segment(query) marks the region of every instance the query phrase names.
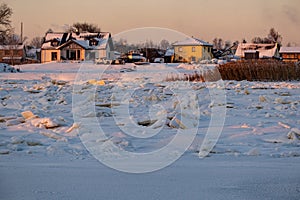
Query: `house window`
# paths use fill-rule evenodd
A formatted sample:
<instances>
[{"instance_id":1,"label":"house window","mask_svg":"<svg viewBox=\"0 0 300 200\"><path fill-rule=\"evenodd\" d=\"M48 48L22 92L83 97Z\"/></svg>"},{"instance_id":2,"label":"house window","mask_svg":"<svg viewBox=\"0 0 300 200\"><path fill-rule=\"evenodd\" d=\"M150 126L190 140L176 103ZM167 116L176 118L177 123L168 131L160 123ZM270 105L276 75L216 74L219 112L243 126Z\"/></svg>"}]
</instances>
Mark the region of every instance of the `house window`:
<instances>
[{"instance_id":1,"label":"house window","mask_svg":"<svg viewBox=\"0 0 300 200\"><path fill-rule=\"evenodd\" d=\"M183 51L182 47L179 47L178 51L181 52Z\"/></svg>"},{"instance_id":2,"label":"house window","mask_svg":"<svg viewBox=\"0 0 300 200\"><path fill-rule=\"evenodd\" d=\"M59 46L58 45L58 41L52 41L51 45L55 47Z\"/></svg>"},{"instance_id":3,"label":"house window","mask_svg":"<svg viewBox=\"0 0 300 200\"><path fill-rule=\"evenodd\" d=\"M91 40L90 42L90 46L94 46L98 45L98 42L94 40Z\"/></svg>"},{"instance_id":4,"label":"house window","mask_svg":"<svg viewBox=\"0 0 300 200\"><path fill-rule=\"evenodd\" d=\"M52 61L56 61L57 59L57 52L52 52L51 55L51 59Z\"/></svg>"},{"instance_id":5,"label":"house window","mask_svg":"<svg viewBox=\"0 0 300 200\"><path fill-rule=\"evenodd\" d=\"M196 51L194 46L193 48L192 46L192 52L195 52Z\"/></svg>"},{"instance_id":6,"label":"house window","mask_svg":"<svg viewBox=\"0 0 300 200\"><path fill-rule=\"evenodd\" d=\"M5 50L5 56L9 56L10 54L10 50Z\"/></svg>"},{"instance_id":7,"label":"house window","mask_svg":"<svg viewBox=\"0 0 300 200\"><path fill-rule=\"evenodd\" d=\"M13 50L13 54L16 55L18 55L19 54L19 50Z\"/></svg>"},{"instance_id":8,"label":"house window","mask_svg":"<svg viewBox=\"0 0 300 200\"><path fill-rule=\"evenodd\" d=\"M77 60L80 60L81 56L80 57L81 51L79 50L77 50Z\"/></svg>"},{"instance_id":9,"label":"house window","mask_svg":"<svg viewBox=\"0 0 300 200\"><path fill-rule=\"evenodd\" d=\"M191 59L192 62L196 62L196 57L192 56Z\"/></svg>"}]
</instances>

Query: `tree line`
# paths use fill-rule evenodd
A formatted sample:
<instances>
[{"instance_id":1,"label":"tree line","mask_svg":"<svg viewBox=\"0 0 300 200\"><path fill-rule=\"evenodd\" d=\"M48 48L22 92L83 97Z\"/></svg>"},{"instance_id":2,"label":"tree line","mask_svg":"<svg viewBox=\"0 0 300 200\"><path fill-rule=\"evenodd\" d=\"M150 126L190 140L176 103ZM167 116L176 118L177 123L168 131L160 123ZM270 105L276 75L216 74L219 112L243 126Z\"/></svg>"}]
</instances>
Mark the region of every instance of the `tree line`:
<instances>
[{"instance_id":1,"label":"tree line","mask_svg":"<svg viewBox=\"0 0 300 200\"><path fill-rule=\"evenodd\" d=\"M252 38L251 42L255 44L268 44L277 43L280 49L281 45L282 47L282 43L283 37L279 34L278 30L277 32L274 28L271 28L268 33L267 36L263 37L257 36L253 38ZM225 50L233 46L233 45L237 45L240 43L237 39L233 44L230 40L225 40L225 41L221 38L214 38L213 41L213 48L217 50ZM246 39L242 39L241 43L247 43Z\"/></svg>"}]
</instances>

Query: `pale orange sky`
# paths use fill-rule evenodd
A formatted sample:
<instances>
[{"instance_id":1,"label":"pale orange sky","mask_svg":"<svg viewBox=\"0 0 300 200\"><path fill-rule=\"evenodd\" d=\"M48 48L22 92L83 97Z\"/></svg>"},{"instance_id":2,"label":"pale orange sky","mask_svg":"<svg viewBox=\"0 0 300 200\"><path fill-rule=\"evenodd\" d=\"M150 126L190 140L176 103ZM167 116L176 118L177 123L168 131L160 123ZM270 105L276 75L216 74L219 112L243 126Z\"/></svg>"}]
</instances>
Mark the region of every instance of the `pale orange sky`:
<instances>
[{"instance_id":1,"label":"pale orange sky","mask_svg":"<svg viewBox=\"0 0 300 200\"><path fill-rule=\"evenodd\" d=\"M283 36L284 44L290 42L300 44L300 0L177 0L80 0L4 0L13 10L14 13L12 18L16 33L20 33L20 23L24 22L24 34L30 38L37 36L44 36L45 32L50 28L56 31L62 31L64 26L70 25L74 22L83 22L94 23L100 26L102 31L110 31L113 35L120 32L135 28L146 27L162 27L176 30L190 36L194 36L212 43L213 38L220 37L225 40L240 41L244 38L249 41L256 36L265 37L272 26Z\"/></svg>"}]
</instances>

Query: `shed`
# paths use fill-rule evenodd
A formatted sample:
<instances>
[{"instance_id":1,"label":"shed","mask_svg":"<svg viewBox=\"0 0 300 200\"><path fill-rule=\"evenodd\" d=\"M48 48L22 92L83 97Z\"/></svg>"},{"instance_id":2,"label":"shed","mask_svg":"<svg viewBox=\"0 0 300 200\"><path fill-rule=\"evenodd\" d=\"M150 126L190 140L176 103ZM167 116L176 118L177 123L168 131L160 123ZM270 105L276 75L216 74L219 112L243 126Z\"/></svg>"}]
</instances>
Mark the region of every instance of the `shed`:
<instances>
[{"instance_id":1,"label":"shed","mask_svg":"<svg viewBox=\"0 0 300 200\"><path fill-rule=\"evenodd\" d=\"M282 57L283 61L290 62L296 62L300 61L300 47L282 47L279 52L281 57Z\"/></svg>"}]
</instances>

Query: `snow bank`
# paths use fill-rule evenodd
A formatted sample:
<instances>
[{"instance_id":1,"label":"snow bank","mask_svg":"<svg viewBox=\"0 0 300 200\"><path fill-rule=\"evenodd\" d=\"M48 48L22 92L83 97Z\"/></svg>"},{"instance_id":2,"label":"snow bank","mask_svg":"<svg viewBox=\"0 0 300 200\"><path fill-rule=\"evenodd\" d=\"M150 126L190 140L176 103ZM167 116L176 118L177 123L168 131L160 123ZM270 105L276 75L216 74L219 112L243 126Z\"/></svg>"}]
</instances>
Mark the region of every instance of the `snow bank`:
<instances>
[{"instance_id":1,"label":"snow bank","mask_svg":"<svg viewBox=\"0 0 300 200\"><path fill-rule=\"evenodd\" d=\"M19 72L19 69L17 69L9 65L4 63L0 63L0 73L14 73Z\"/></svg>"}]
</instances>

